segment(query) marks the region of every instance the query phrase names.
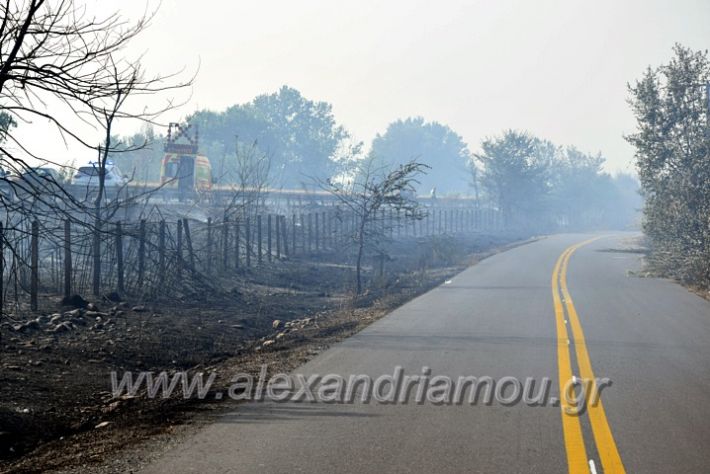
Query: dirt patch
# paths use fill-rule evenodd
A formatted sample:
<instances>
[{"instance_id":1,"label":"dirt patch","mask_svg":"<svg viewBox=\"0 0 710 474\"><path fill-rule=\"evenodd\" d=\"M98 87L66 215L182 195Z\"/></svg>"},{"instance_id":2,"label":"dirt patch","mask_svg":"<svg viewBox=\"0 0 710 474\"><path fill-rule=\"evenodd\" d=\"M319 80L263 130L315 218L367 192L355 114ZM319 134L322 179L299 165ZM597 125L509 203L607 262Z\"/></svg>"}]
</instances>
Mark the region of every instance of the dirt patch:
<instances>
[{"instance_id":1,"label":"dirt patch","mask_svg":"<svg viewBox=\"0 0 710 474\"><path fill-rule=\"evenodd\" d=\"M160 434L169 434L206 412L225 410L228 403L216 401L211 395L225 388L229 376L236 371L257 373L262 363L279 372L296 368L332 344L351 335L412 298L443 282L470 264L518 239L514 236L478 236L474 239L452 239L447 241L404 243L393 249L383 275L375 264L368 269L369 291L354 303L351 291L353 268L335 255L324 255L317 261L294 261L239 274L215 276L226 290L219 294L190 294L178 301L134 302L93 302L97 306L33 316L11 328L3 328L0 381L0 472L40 472L76 466L80 471L97 468L107 455ZM147 398L144 392L135 397L113 397L110 376L113 370L120 376L126 371L177 372L216 372L216 383L205 399ZM58 307L59 302L46 301L45 305ZM66 329L55 329L66 322Z\"/></svg>"}]
</instances>

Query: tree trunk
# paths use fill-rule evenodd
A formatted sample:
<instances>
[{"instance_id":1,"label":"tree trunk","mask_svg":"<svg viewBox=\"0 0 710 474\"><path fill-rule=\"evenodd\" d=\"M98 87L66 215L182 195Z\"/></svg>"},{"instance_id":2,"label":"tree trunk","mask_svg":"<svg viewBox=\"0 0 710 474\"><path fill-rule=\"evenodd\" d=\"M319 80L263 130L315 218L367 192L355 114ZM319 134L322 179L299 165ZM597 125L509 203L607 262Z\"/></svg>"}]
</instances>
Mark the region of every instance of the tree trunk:
<instances>
[{"instance_id":1,"label":"tree trunk","mask_svg":"<svg viewBox=\"0 0 710 474\"><path fill-rule=\"evenodd\" d=\"M92 255L93 259L93 268L92 291L93 295L97 297L100 293L101 275L101 221L98 215L95 219L94 228Z\"/></svg>"}]
</instances>

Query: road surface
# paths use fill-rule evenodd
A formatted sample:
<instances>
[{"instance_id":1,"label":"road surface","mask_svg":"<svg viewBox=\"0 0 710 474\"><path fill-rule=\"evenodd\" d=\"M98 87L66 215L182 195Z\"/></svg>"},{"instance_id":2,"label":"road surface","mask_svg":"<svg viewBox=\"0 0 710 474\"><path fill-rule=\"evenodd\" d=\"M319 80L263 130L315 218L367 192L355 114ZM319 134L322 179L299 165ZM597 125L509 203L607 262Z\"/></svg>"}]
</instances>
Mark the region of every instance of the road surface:
<instances>
[{"instance_id":1,"label":"road surface","mask_svg":"<svg viewBox=\"0 0 710 474\"><path fill-rule=\"evenodd\" d=\"M562 381L598 379L602 401L576 415L563 411L574 408L573 400L533 407L525 403L444 403L393 403L353 403L265 402L245 404L180 444L170 448L143 471L147 473L263 473L463 472L502 473L627 472L631 473L710 472L710 303L669 281L635 276L640 267L640 254L627 251L634 234L596 235L556 235L495 255L464 271L445 284L413 300L356 335L323 353L296 371L303 374L369 375L374 379L402 367L405 374L422 374L422 367L430 367L431 376L462 376L489 377L501 383L506 377L552 379L550 397L560 397ZM606 377L612 385L604 387Z\"/></svg>"}]
</instances>

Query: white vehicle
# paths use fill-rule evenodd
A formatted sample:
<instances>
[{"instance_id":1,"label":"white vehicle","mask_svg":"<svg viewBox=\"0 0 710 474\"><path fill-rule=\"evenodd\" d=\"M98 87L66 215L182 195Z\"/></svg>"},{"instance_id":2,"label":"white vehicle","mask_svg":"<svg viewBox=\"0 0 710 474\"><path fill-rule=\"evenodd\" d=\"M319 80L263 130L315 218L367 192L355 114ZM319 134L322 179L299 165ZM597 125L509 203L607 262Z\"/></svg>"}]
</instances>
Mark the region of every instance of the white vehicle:
<instances>
[{"instance_id":1,"label":"white vehicle","mask_svg":"<svg viewBox=\"0 0 710 474\"><path fill-rule=\"evenodd\" d=\"M91 162L88 165L79 167L76 174L73 176L72 183L74 185L90 187L99 187L99 168L98 163ZM124 185L127 183L127 179L111 161L107 161L105 168L105 174L104 187L116 187Z\"/></svg>"}]
</instances>

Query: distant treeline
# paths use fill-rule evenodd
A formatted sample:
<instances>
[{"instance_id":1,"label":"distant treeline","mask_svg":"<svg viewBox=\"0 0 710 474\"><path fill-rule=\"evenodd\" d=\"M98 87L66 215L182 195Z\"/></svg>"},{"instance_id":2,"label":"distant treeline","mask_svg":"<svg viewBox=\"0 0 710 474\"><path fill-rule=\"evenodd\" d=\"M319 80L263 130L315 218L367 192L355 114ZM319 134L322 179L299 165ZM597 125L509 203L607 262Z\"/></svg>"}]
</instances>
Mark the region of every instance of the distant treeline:
<instances>
[{"instance_id":1,"label":"distant treeline","mask_svg":"<svg viewBox=\"0 0 710 474\"><path fill-rule=\"evenodd\" d=\"M638 171L645 199L643 230L649 239L651 247L650 263L656 269L669 276L708 289L710 285L710 96L710 63L707 51L697 52L676 44L673 56L669 63L653 69L649 68L640 80L630 87L630 103L637 120L637 131L626 139L635 146Z\"/></svg>"},{"instance_id":2,"label":"distant treeline","mask_svg":"<svg viewBox=\"0 0 710 474\"><path fill-rule=\"evenodd\" d=\"M603 171L604 158L600 155L589 155L571 147L562 147L520 131L506 131L500 137L483 140L480 153L472 153L463 138L446 125L418 117L396 120L374 138L367 153L363 143L355 141L347 130L335 120L330 104L306 99L297 90L284 86L278 92L258 96L250 102L232 106L221 112L201 110L186 119L200 129L201 152L211 159L213 173L218 183L229 184L267 185L273 188L311 188L331 178L347 179L356 161L369 158L383 169L415 161L428 165L427 173L419 178L416 187L419 194L439 196L465 195L477 197L482 204L495 206L502 210L510 221L542 229L571 228L628 227L633 221L635 212L640 206L636 179L628 175L613 176ZM147 126L142 132L120 139L125 147L135 148L146 142L146 148L114 155L114 160L122 171L140 181L155 181L159 177L163 138ZM243 183L245 170L254 156L260 159L259 169L268 176L258 183Z\"/></svg>"},{"instance_id":3,"label":"distant treeline","mask_svg":"<svg viewBox=\"0 0 710 474\"><path fill-rule=\"evenodd\" d=\"M509 130L499 136L484 140L481 146L481 152L474 155L481 168L475 168L477 174L475 182L480 183L480 192L484 200L491 202L502 212L504 220L514 227L543 231L553 230L624 229L634 225L637 210L641 205L637 180L630 175L620 174L615 176L603 171L604 158L599 154L593 155L584 153L573 147L562 147L524 132Z\"/></svg>"}]
</instances>

